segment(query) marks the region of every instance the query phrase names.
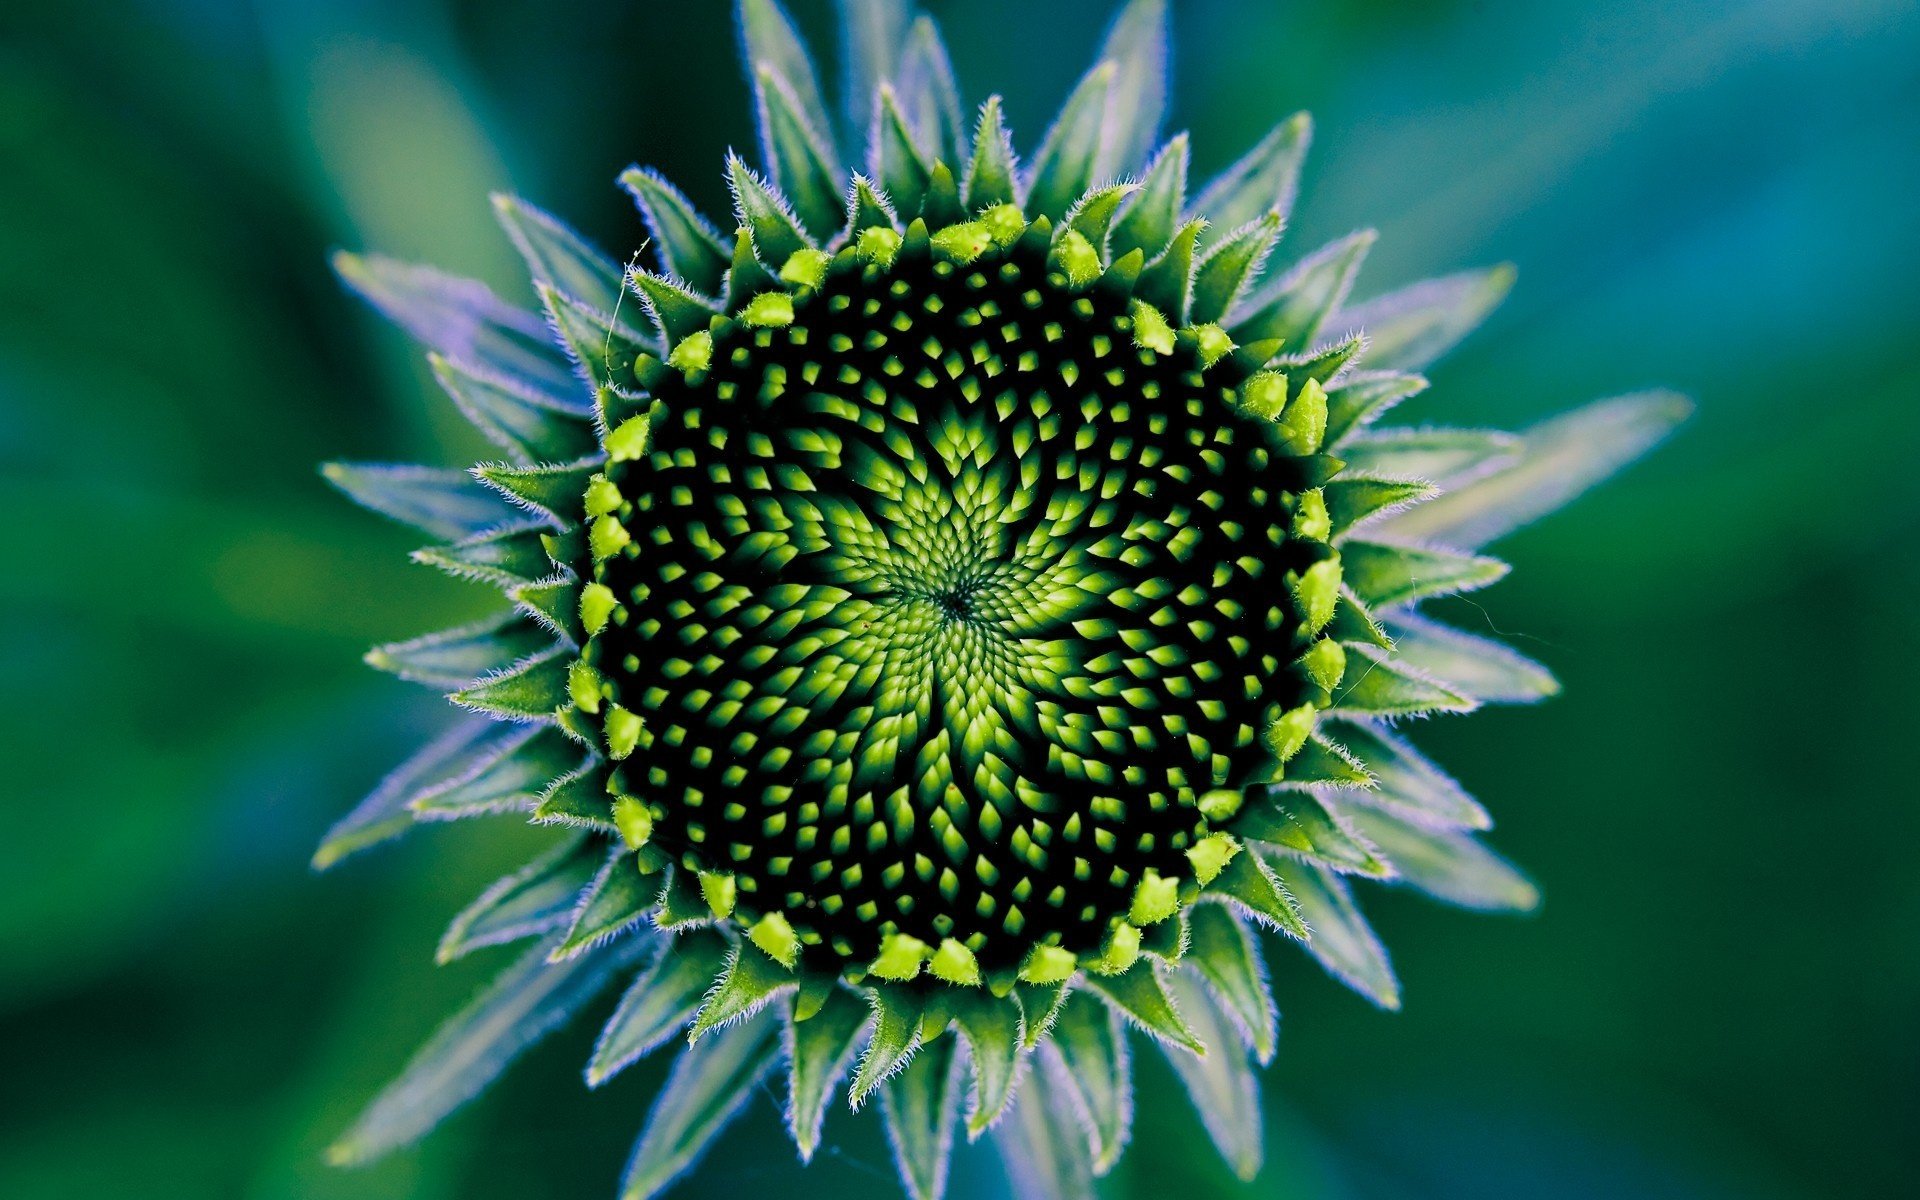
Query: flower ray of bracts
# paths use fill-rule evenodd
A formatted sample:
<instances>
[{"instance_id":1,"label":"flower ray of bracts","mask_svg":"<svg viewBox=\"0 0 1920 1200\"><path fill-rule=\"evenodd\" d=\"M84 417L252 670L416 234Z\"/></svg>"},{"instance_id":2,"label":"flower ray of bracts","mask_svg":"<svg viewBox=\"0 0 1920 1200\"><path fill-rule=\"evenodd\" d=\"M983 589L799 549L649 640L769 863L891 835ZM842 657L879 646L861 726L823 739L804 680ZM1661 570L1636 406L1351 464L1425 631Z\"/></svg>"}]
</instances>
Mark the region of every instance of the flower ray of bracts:
<instances>
[{"instance_id":1,"label":"flower ray of bracts","mask_svg":"<svg viewBox=\"0 0 1920 1200\"><path fill-rule=\"evenodd\" d=\"M356 501L439 539L416 559L505 594L497 617L375 649L372 665L447 693L468 716L404 764L328 834L315 860L324 867L421 822L504 815L553 828L552 848L483 892L446 930L440 961L517 941L531 947L442 1028L331 1150L337 1163L363 1163L419 1138L580 1009L623 986L585 1072L595 1088L650 1052L678 1055L630 1158L620 1196L647 1200L689 1169L771 1074L784 1075L787 1126L803 1160L815 1154L832 1097L879 1105L906 1192L939 1198L956 1129L997 1143L1023 1196L1085 1196L1123 1153L1132 1117L1129 1041L1165 1054L1228 1165L1251 1179L1263 1157L1254 1073L1274 1055L1277 1017L1262 954L1290 943L1377 1005L1398 1007L1398 982L1354 895L1355 883L1392 882L1476 910L1528 910L1536 888L1481 842L1488 814L1396 728L1410 718L1541 699L1557 689L1548 671L1507 647L1420 616L1423 600L1487 587L1508 569L1479 551L1645 453L1685 415L1685 401L1662 392L1611 399L1516 434L1378 423L1505 294L1510 270L1471 271L1349 303L1371 232L1272 267L1311 131L1293 115L1215 181L1189 189L1187 136L1164 139L1166 0L1128 3L1039 146L1019 159L996 97L967 114L937 27L902 0L845 0L845 104L830 110L815 60L774 0L740 0L738 17L759 127L760 167L730 157L731 232L647 169L623 174L648 230L651 266L620 264L523 199L494 200L543 312L425 267L343 254L346 282L428 348L437 381L501 456L469 470L335 463L325 474Z\"/></svg>"}]
</instances>

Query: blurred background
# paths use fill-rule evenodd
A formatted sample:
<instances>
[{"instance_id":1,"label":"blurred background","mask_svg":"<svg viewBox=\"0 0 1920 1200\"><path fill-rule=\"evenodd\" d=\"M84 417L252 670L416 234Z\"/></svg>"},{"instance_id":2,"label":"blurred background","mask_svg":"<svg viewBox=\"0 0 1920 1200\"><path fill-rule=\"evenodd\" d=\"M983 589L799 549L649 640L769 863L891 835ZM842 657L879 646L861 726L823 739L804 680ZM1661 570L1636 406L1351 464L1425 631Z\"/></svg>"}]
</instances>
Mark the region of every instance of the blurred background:
<instances>
[{"instance_id":1,"label":"blurred background","mask_svg":"<svg viewBox=\"0 0 1920 1200\"><path fill-rule=\"evenodd\" d=\"M1424 740L1500 817L1496 842L1543 882L1547 905L1528 920L1477 918L1376 889L1369 899L1405 982L1406 1011L1376 1013L1295 953L1270 953L1284 1019L1280 1056L1267 1075L1268 1170L1245 1188L1218 1166L1171 1079L1145 1067L1135 1142L1108 1194L1402 1200L1501 1197L1851 1198L1909 1195L1920 1164L1920 814L1902 757L1915 746L1920 428L1920 12L1913 3L1829 0L1180 0L1174 121L1197 131L1198 168L1220 168L1288 111L1313 109L1319 132L1288 246L1296 254L1364 225L1383 231L1361 292L1507 258L1522 268L1512 301L1438 371L1409 418L1517 425L1595 397L1660 383L1697 396L1699 416L1659 455L1575 509L1502 545L1521 569L1449 619L1506 634L1560 672L1567 694L1545 707L1428 724ZM371 247L517 287L517 266L485 196L511 186L625 256L641 231L613 176L632 160L660 166L710 212L724 208L720 151L752 142L726 4L585 0L69 0L0 5L0 817L0 1196L475 1199L608 1197L664 1064L653 1060L593 1097L578 1085L588 1022L545 1047L419 1149L357 1173L321 1166L323 1146L500 959L432 967L443 921L539 838L506 822L420 833L317 878L306 865L317 836L442 716L413 690L361 667L362 648L478 614L487 597L405 562L415 538L332 495L314 465L334 457L466 462L478 452L403 341L348 299L326 269L330 247ZM935 0L972 103L998 89L1030 146L1098 42L1103 1ZM835 1117L823 1158L801 1172L763 1102L678 1195L894 1196L878 1119ZM962 1154L955 1195L1005 1194L989 1154ZM826 0L793 0L809 30L829 29Z\"/></svg>"}]
</instances>

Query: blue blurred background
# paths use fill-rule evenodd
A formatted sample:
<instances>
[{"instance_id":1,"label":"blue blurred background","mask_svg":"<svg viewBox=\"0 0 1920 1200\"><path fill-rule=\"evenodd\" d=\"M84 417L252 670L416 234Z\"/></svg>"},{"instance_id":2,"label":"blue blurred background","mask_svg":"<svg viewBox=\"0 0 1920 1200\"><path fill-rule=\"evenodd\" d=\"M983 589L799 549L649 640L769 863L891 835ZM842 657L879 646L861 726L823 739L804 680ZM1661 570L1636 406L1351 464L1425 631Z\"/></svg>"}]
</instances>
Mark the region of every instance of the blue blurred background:
<instances>
[{"instance_id":1,"label":"blue blurred background","mask_svg":"<svg viewBox=\"0 0 1920 1200\"><path fill-rule=\"evenodd\" d=\"M1593 397L1663 383L1697 396L1698 418L1656 458L1571 512L1504 545L1521 569L1452 619L1507 634L1562 674L1564 699L1422 731L1503 822L1496 840L1545 885L1537 918L1483 920L1386 893L1371 904L1405 980L1406 1012L1376 1013L1295 954L1272 954L1285 1031L1267 1083L1269 1168L1252 1188L1230 1183L1167 1076L1144 1072L1136 1143L1110 1194L1410 1200L1497 1197L1880 1197L1912 1194L1920 1160L1920 811L1905 760L1915 747L1920 421L1920 9L1897 0L1286 0L1181 0L1175 117L1214 169L1296 107L1315 111L1319 133L1288 247L1297 253L1363 225L1383 231L1361 290L1506 258L1522 267L1513 300L1437 374L1410 418L1516 425ZM462 462L476 453L408 347L350 302L326 271L329 247L374 247L515 286L510 247L492 226L486 192L511 186L624 253L641 234L612 177L631 160L661 166L711 212L724 208L720 150L752 140L724 3L229 0L74 0L0 8L0 740L0 1197L553 1198L608 1197L661 1068L641 1068L594 1097L578 1086L584 1027L542 1050L420 1149L360 1173L320 1166L323 1145L495 962L429 965L438 926L538 838L504 823L444 829L315 878L305 864L317 837L436 717L411 690L362 668L361 648L477 614L486 598L405 563L413 539L329 494L313 465L332 456ZM1095 46L1104 3L933 0L973 100L999 89L1030 145ZM762 1103L680 1195L894 1195L877 1120L836 1118L829 1152L801 1172ZM993 1160L963 1154L956 1194L1003 1194ZM794 0L809 29L828 29L825 0Z\"/></svg>"}]
</instances>

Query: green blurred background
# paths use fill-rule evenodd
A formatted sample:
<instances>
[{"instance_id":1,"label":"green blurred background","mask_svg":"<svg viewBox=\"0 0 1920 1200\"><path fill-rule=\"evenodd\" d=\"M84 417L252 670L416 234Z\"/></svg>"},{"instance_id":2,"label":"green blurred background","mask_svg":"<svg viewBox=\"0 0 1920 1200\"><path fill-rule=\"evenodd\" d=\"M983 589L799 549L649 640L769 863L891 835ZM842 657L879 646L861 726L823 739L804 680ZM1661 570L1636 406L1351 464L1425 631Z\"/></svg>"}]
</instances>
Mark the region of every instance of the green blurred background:
<instances>
[{"instance_id":1,"label":"green blurred background","mask_svg":"<svg viewBox=\"0 0 1920 1200\"><path fill-rule=\"evenodd\" d=\"M1663 383L1697 396L1698 418L1656 458L1561 518L1510 540L1514 579L1448 617L1506 633L1562 674L1564 699L1421 730L1502 821L1496 840L1544 883L1540 916L1485 920L1384 893L1371 906L1402 970L1407 1011L1378 1014L1294 954L1272 954L1285 1031L1268 1083L1269 1168L1250 1189L1228 1181L1164 1070L1144 1070L1137 1135L1110 1194L1324 1198L1912 1196L1920 1162L1920 812L1903 758L1915 747L1920 426L1920 10L1896 0L1413 0L1181 0L1175 121L1198 131L1199 167L1217 168L1293 108L1313 109L1320 133L1288 247L1298 253L1364 224L1383 230L1362 291L1504 258L1523 268L1514 299L1449 362L1410 417L1517 425L1592 397ZM0 508L0 798L0 1197L575 1199L608 1195L662 1068L653 1062L594 1097L578 1086L584 1027L547 1046L419 1150L353 1174L318 1165L325 1141L499 959L431 967L438 926L538 838L504 823L449 827L313 877L305 863L318 835L440 714L358 663L362 647L474 615L486 598L405 563L412 538L327 492L313 465L332 456L461 462L476 451L403 342L350 302L326 271L329 247L373 247L513 285L515 266L484 197L510 185L624 253L641 235L612 177L631 160L660 165L712 212L724 206L720 150L752 140L724 3L227 0L72 0L0 6ZM1095 1L935 0L972 101L999 89L1030 144L1092 51L1105 17ZM802 1173L763 1102L679 1195L894 1195L877 1119L835 1119L830 1150ZM989 1154L957 1163L956 1195L1005 1193ZM827 29L825 0L794 0L810 29Z\"/></svg>"}]
</instances>

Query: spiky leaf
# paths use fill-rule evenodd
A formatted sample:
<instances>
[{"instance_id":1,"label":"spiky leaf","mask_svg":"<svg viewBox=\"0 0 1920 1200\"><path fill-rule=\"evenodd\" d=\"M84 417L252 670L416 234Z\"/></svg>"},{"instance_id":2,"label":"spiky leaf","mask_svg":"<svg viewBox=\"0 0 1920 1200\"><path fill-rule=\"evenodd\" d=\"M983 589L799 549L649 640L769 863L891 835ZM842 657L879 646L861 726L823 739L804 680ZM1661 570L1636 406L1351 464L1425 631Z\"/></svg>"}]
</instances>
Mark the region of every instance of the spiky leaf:
<instances>
[{"instance_id":1,"label":"spiky leaf","mask_svg":"<svg viewBox=\"0 0 1920 1200\"><path fill-rule=\"evenodd\" d=\"M498 880L458 914L443 935L436 952L436 961L447 964L477 949L551 932L568 924L582 893L592 882L604 859L583 836L571 835L521 869Z\"/></svg>"},{"instance_id":2,"label":"spiky leaf","mask_svg":"<svg viewBox=\"0 0 1920 1200\"><path fill-rule=\"evenodd\" d=\"M1364 330L1370 341L1369 363L1376 369L1420 370L1435 361L1481 324L1510 291L1514 278L1514 268L1504 265L1425 281L1343 310L1329 323L1329 335L1337 338Z\"/></svg>"},{"instance_id":3,"label":"spiky leaf","mask_svg":"<svg viewBox=\"0 0 1920 1200\"><path fill-rule=\"evenodd\" d=\"M1316 864L1275 857L1269 865L1294 899L1313 932L1305 947L1332 975L1385 1009L1397 1009L1400 1003L1398 983L1381 943L1354 903L1346 880Z\"/></svg>"},{"instance_id":4,"label":"spiky leaf","mask_svg":"<svg viewBox=\"0 0 1920 1200\"><path fill-rule=\"evenodd\" d=\"M626 1170L620 1200L651 1200L694 1164L755 1091L759 1081L776 1060L778 1019L771 1013L765 1013L722 1030L682 1051L656 1100Z\"/></svg>"},{"instance_id":5,"label":"spiky leaf","mask_svg":"<svg viewBox=\"0 0 1920 1200\"><path fill-rule=\"evenodd\" d=\"M623 285L623 271L611 258L552 215L518 197L498 192L492 197L496 216L525 260L533 282L547 284L590 307L610 313L617 307Z\"/></svg>"},{"instance_id":6,"label":"spiky leaf","mask_svg":"<svg viewBox=\"0 0 1920 1200\"><path fill-rule=\"evenodd\" d=\"M1165 1049L1166 1058L1180 1077L1214 1145L1238 1178L1250 1182L1260 1170L1263 1155L1258 1086L1246 1056L1238 1050L1227 1019L1196 973L1179 969L1169 974L1169 988L1200 1038L1214 1050L1203 1056L1172 1047Z\"/></svg>"},{"instance_id":7,"label":"spiky leaf","mask_svg":"<svg viewBox=\"0 0 1920 1200\"><path fill-rule=\"evenodd\" d=\"M565 938L552 952L556 962L584 952L589 947L612 941L643 925L643 920L653 906L656 894L654 885L639 872L634 857L618 846L604 859L604 865L577 907Z\"/></svg>"},{"instance_id":8,"label":"spiky leaf","mask_svg":"<svg viewBox=\"0 0 1920 1200\"><path fill-rule=\"evenodd\" d=\"M1163 987L1161 969L1148 962L1115 976L1086 975L1087 984L1106 999L1136 1027L1157 1039L1198 1052L1206 1049L1184 1020Z\"/></svg>"},{"instance_id":9,"label":"spiky leaf","mask_svg":"<svg viewBox=\"0 0 1920 1200\"><path fill-rule=\"evenodd\" d=\"M465 472L401 464L328 463L321 470L327 481L363 506L443 540L458 540L488 531L523 517L504 498L486 489Z\"/></svg>"},{"instance_id":10,"label":"spiky leaf","mask_svg":"<svg viewBox=\"0 0 1920 1200\"><path fill-rule=\"evenodd\" d=\"M416 796L468 767L474 751L500 735L497 724L479 717L470 717L460 720L387 775L373 791L328 831L311 859L315 870L324 870L347 857L408 830L416 823L410 805Z\"/></svg>"},{"instance_id":11,"label":"spiky leaf","mask_svg":"<svg viewBox=\"0 0 1920 1200\"><path fill-rule=\"evenodd\" d=\"M1235 1021L1249 1046L1263 1065L1273 1058L1277 1034L1277 1016L1257 942L1243 921L1222 904L1203 904L1193 907L1190 917L1191 936L1188 963L1200 972Z\"/></svg>"},{"instance_id":12,"label":"spiky leaf","mask_svg":"<svg viewBox=\"0 0 1920 1200\"><path fill-rule=\"evenodd\" d=\"M1648 392L1601 401L1536 426L1521 436L1518 454L1513 464L1393 521L1394 536L1429 540L1463 549L1477 549L1556 510L1656 446L1692 411L1690 401L1669 392Z\"/></svg>"},{"instance_id":13,"label":"spiky leaf","mask_svg":"<svg viewBox=\"0 0 1920 1200\"><path fill-rule=\"evenodd\" d=\"M463 771L414 795L408 806L420 820L451 820L496 813L529 811L549 781L578 762L580 749L552 727L523 726L496 726L496 735L488 742L473 749Z\"/></svg>"},{"instance_id":14,"label":"spiky leaf","mask_svg":"<svg viewBox=\"0 0 1920 1200\"><path fill-rule=\"evenodd\" d=\"M1399 613L1385 623L1396 643L1396 657L1423 674L1444 683L1450 689L1481 703L1532 703L1559 693L1559 685L1546 668L1502 644L1407 613Z\"/></svg>"},{"instance_id":15,"label":"spiky leaf","mask_svg":"<svg viewBox=\"0 0 1920 1200\"><path fill-rule=\"evenodd\" d=\"M1216 179L1193 202L1190 212L1206 217L1217 230L1235 229L1254 221L1269 210L1277 210L1283 218L1290 213L1297 190L1301 167L1311 140L1311 119L1304 113L1296 113L1278 126L1251 151Z\"/></svg>"},{"instance_id":16,"label":"spiky leaf","mask_svg":"<svg viewBox=\"0 0 1920 1200\"><path fill-rule=\"evenodd\" d=\"M826 1105L839 1081L845 1076L858 1044L859 1035L872 1018L869 1008L845 988L833 987L820 1011L803 1021L787 1021L787 1050L790 1067L787 1125L803 1161L810 1161L819 1143Z\"/></svg>"},{"instance_id":17,"label":"spiky leaf","mask_svg":"<svg viewBox=\"0 0 1920 1200\"><path fill-rule=\"evenodd\" d=\"M945 1187L957 1107L955 1039L939 1038L920 1052L882 1087L882 1103L890 1142L901 1179L913 1200L941 1200Z\"/></svg>"},{"instance_id":18,"label":"spiky leaf","mask_svg":"<svg viewBox=\"0 0 1920 1200\"><path fill-rule=\"evenodd\" d=\"M731 258L728 246L714 226L693 207L678 189L652 169L630 168L620 176L620 182L631 192L640 208L656 252L667 273L686 281L695 290L708 295L719 293Z\"/></svg>"},{"instance_id":19,"label":"spiky leaf","mask_svg":"<svg viewBox=\"0 0 1920 1200\"><path fill-rule=\"evenodd\" d=\"M1083 1113L1090 1146L1092 1172L1102 1177L1118 1162L1130 1135L1133 1112L1131 1069L1124 1025L1117 1011L1084 992L1069 995L1061 1008L1049 1043L1065 1068L1062 1077Z\"/></svg>"},{"instance_id":20,"label":"spiky leaf","mask_svg":"<svg viewBox=\"0 0 1920 1200\"><path fill-rule=\"evenodd\" d=\"M725 938L709 930L695 930L660 940L660 951L652 963L630 986L600 1034L586 1072L587 1086L596 1088L645 1055L667 1043L690 1022L726 962L730 947Z\"/></svg>"},{"instance_id":21,"label":"spiky leaf","mask_svg":"<svg viewBox=\"0 0 1920 1200\"><path fill-rule=\"evenodd\" d=\"M1470 908L1493 911L1528 911L1539 905L1539 890L1523 874L1468 833L1422 827L1383 810L1360 804L1348 806L1348 814L1358 829L1392 861L1404 882L1441 900Z\"/></svg>"},{"instance_id":22,"label":"spiky leaf","mask_svg":"<svg viewBox=\"0 0 1920 1200\"><path fill-rule=\"evenodd\" d=\"M403 679L444 690L462 687L492 674L500 672L552 646L552 635L520 613L507 610L478 622L375 648L365 656L370 665Z\"/></svg>"},{"instance_id":23,"label":"spiky leaf","mask_svg":"<svg viewBox=\"0 0 1920 1200\"><path fill-rule=\"evenodd\" d=\"M551 941L536 945L493 981L471 1004L444 1024L344 1135L328 1149L328 1160L338 1164L366 1163L418 1139L477 1094L525 1050L565 1022L644 948L638 938L559 964L548 963Z\"/></svg>"}]
</instances>

